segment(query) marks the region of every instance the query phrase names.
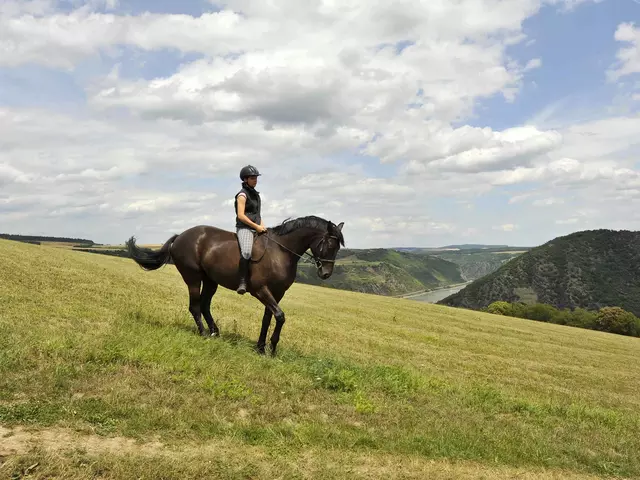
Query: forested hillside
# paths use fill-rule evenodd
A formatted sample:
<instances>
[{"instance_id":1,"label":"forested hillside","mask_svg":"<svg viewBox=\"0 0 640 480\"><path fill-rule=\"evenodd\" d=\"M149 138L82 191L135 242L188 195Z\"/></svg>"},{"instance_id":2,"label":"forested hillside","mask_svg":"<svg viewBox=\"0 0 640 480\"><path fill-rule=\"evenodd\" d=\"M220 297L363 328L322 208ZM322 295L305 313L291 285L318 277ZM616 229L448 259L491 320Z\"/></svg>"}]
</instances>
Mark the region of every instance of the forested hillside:
<instances>
[{"instance_id":1,"label":"forested hillside","mask_svg":"<svg viewBox=\"0 0 640 480\"><path fill-rule=\"evenodd\" d=\"M559 308L576 308L597 309L604 306L617 306L640 316L640 232L628 231L617 231L601 229L577 232L566 236L556 238L511 260L494 272L475 281L460 291L438 302L443 305L479 309L499 300L510 302L541 303L552 305Z\"/></svg>"}]
</instances>

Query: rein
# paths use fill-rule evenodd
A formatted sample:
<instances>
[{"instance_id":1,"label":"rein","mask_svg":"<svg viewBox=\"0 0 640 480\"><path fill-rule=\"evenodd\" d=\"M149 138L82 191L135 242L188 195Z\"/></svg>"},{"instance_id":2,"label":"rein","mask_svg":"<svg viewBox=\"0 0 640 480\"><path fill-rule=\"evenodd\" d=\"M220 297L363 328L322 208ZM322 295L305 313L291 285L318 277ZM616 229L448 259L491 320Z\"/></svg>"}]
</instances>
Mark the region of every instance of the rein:
<instances>
[{"instance_id":1,"label":"rein","mask_svg":"<svg viewBox=\"0 0 640 480\"><path fill-rule=\"evenodd\" d=\"M306 251L302 254L310 258L315 264L319 270L322 266L322 262L335 263L335 260L317 258L314 253L310 254ZM303 256L298 254L271 237L267 234L267 240L272 241L277 244L284 249L295 255L304 261ZM324 237L319 240L319 241L316 247L320 245L320 243L324 241ZM330 238L339 239L335 236L328 236ZM266 247L264 251L262 257L266 252ZM258 262L263 258L261 258Z\"/></svg>"}]
</instances>

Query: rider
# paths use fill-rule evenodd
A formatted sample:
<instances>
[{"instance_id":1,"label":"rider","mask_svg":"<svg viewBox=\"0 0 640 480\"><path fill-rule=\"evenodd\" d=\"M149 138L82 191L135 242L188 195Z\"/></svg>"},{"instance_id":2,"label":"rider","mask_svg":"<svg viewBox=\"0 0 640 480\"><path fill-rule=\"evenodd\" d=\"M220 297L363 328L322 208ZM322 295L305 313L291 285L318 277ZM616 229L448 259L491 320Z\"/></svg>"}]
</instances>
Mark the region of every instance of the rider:
<instances>
[{"instance_id":1,"label":"rider","mask_svg":"<svg viewBox=\"0 0 640 480\"><path fill-rule=\"evenodd\" d=\"M267 230L261 217L261 200L259 192L255 190L260 173L253 165L247 165L241 169L239 177L242 181L242 187L235 197L236 225L236 230L241 251L240 264L239 262L240 283L236 293L243 295L247 288L246 284L249 271L249 266L252 250L254 236L254 232L261 233L266 232Z\"/></svg>"}]
</instances>

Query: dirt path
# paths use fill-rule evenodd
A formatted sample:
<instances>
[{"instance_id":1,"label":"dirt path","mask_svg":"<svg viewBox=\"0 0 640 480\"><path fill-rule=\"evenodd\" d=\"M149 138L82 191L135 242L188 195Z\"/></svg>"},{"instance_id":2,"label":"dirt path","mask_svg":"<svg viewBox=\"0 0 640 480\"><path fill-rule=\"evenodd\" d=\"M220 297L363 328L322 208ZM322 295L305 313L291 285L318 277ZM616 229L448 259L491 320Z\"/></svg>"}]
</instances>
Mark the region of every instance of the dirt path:
<instances>
[{"instance_id":1,"label":"dirt path","mask_svg":"<svg viewBox=\"0 0 640 480\"><path fill-rule=\"evenodd\" d=\"M232 461L239 459L252 463L265 477L289 469L294 473L306 472L303 478L313 478L315 473L322 477L334 454L328 451L312 449L288 455L286 459L275 459L262 447L229 442L223 438L199 444L182 444L178 447L166 445L157 441L142 443L130 438L120 437L105 437L62 428L28 429L23 427L7 428L0 425L0 478L9 471L3 468L14 457L29 454L34 448L58 456L66 451L80 451L92 456L111 455L119 456L132 455L140 459L169 457L174 464L177 458L182 462L202 461L214 453ZM544 470L483 465L473 462L456 462L445 459L429 459L418 456L403 456L378 452L374 454L363 452L341 452L345 455L341 469L347 466L354 478L417 479L421 478L442 479L509 479L530 480L534 479L557 480L595 479L598 477L559 470ZM36 463L27 468L36 472L44 467ZM48 475L41 477L36 474L36 478L55 478ZM24 475L31 477L31 472L27 471ZM63 478L77 478L72 475ZM108 478L127 478L118 476Z\"/></svg>"},{"instance_id":2,"label":"dirt path","mask_svg":"<svg viewBox=\"0 0 640 480\"><path fill-rule=\"evenodd\" d=\"M156 455L169 452L161 442L139 443L134 439L122 437L104 437L96 435L84 434L67 429L55 428L43 430L28 430L22 427L17 427L10 429L0 426L0 457L25 454L35 447L47 450L64 450L81 449L90 454L111 453L117 454L130 453L152 455Z\"/></svg>"}]
</instances>

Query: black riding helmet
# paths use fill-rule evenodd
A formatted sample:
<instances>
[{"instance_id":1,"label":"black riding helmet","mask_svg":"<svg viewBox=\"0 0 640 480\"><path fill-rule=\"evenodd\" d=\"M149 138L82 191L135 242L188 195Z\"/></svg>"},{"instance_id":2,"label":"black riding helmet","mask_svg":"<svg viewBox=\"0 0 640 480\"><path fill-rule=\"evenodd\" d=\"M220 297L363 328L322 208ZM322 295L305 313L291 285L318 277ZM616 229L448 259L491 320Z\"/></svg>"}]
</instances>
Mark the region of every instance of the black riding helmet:
<instances>
[{"instance_id":1,"label":"black riding helmet","mask_svg":"<svg viewBox=\"0 0 640 480\"><path fill-rule=\"evenodd\" d=\"M259 176L261 175L257 169L257 168L251 165L246 165L248 166L243 167L240 172L240 179L243 180L247 177L252 176Z\"/></svg>"}]
</instances>

